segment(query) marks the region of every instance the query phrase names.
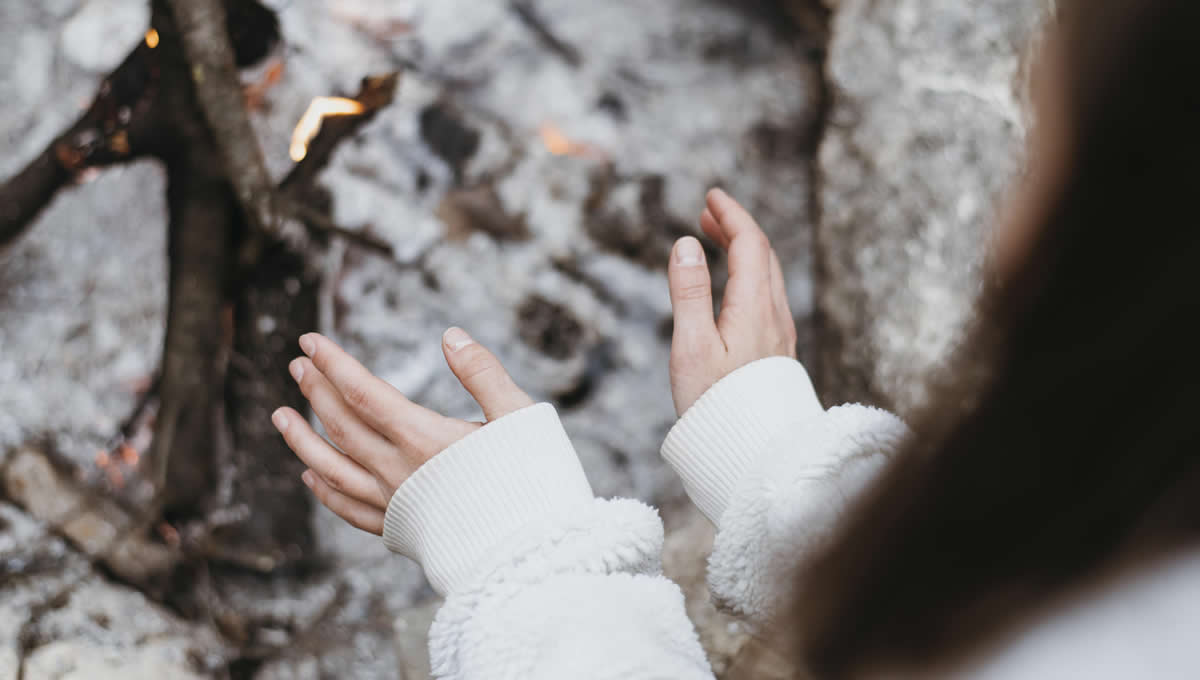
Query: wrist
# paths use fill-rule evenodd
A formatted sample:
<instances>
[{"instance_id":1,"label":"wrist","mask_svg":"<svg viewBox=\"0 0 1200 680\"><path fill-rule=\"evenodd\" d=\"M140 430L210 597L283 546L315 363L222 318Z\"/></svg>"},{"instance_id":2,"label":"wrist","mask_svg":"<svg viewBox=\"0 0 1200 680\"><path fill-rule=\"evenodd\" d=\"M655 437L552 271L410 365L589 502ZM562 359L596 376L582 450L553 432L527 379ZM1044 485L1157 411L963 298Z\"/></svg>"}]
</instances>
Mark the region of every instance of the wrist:
<instances>
[{"instance_id":1,"label":"wrist","mask_svg":"<svg viewBox=\"0 0 1200 680\"><path fill-rule=\"evenodd\" d=\"M687 410L668 434L662 448L662 455L680 476L690 499L717 526L735 487L746 471L763 452L771 440L796 421L818 416L823 412L807 373L799 362L789 357L770 357L749 363L728 374L705 392Z\"/></svg>"},{"instance_id":2,"label":"wrist","mask_svg":"<svg viewBox=\"0 0 1200 680\"><path fill-rule=\"evenodd\" d=\"M383 539L388 548L420 562L435 590L444 595L462 586L490 551L530 523L544 517L574 513L592 501L593 494L578 459L553 407L544 403L521 409L485 425L429 460L396 490L386 510Z\"/></svg>"}]
</instances>

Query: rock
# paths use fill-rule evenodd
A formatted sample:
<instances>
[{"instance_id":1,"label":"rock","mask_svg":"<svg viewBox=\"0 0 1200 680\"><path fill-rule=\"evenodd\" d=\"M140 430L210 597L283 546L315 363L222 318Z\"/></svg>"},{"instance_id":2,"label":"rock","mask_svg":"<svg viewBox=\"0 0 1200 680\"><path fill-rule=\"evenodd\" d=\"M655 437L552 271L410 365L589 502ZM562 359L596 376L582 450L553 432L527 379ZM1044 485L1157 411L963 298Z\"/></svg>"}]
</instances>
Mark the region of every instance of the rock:
<instances>
[{"instance_id":1,"label":"rock","mask_svg":"<svg viewBox=\"0 0 1200 680\"><path fill-rule=\"evenodd\" d=\"M428 632L443 601L437 599L404 611L396 618L394 625L396 650L399 663L399 680L427 680L431 675L430 661L428 649Z\"/></svg>"},{"instance_id":2,"label":"rock","mask_svg":"<svg viewBox=\"0 0 1200 680\"><path fill-rule=\"evenodd\" d=\"M156 576L166 573L176 560L166 546L146 539L144 531L139 530L137 520L112 500L104 498L99 491L84 489L54 466L46 454L31 448L17 449L0 472L0 489L38 520L53 528L86 555L103 562L115 573L133 583L147 584Z\"/></svg>"},{"instance_id":3,"label":"rock","mask_svg":"<svg viewBox=\"0 0 1200 680\"><path fill-rule=\"evenodd\" d=\"M722 679L750 637L744 625L736 619L717 610L711 599L706 580L707 557L711 550L715 533L713 525L689 502L673 513L675 526L666 535L662 559L664 575L677 583L683 592L688 616L695 626L709 661L716 675Z\"/></svg>"},{"instance_id":4,"label":"rock","mask_svg":"<svg viewBox=\"0 0 1200 680\"><path fill-rule=\"evenodd\" d=\"M122 680L210 677L227 662L229 651L210 629L182 621L132 588L112 584L95 572L89 561L16 507L0 502L0 680L80 680L92 678Z\"/></svg>"},{"instance_id":5,"label":"rock","mask_svg":"<svg viewBox=\"0 0 1200 680\"><path fill-rule=\"evenodd\" d=\"M719 680L794 680L798 673L788 658L765 640L753 635L743 622L718 610L713 603L707 585L707 558L712 548L715 527L690 503L674 509L669 515L672 519L665 540L663 555L663 574L676 582L684 592L687 615L695 626L701 642L714 673Z\"/></svg>"},{"instance_id":6,"label":"rock","mask_svg":"<svg viewBox=\"0 0 1200 680\"><path fill-rule=\"evenodd\" d=\"M908 413L925 398L922 376L937 365L955 343L973 301L988 227L996 214L997 203L1018 168L1024 119L1017 95L1020 57L1039 15L1040 0L905 0L883 3L866 0L841 0L833 24L827 67L832 100L827 129L819 154L821 219L817 231L819 333L822 358L816 372L828 403L860 399Z\"/></svg>"},{"instance_id":7,"label":"rock","mask_svg":"<svg viewBox=\"0 0 1200 680\"><path fill-rule=\"evenodd\" d=\"M108 583L98 577L90 576L68 591L60 607L45 612L28 631L27 640L45 641L28 652L24 677L29 680L156 680L160 678L200 679L210 677L223 665L228 653L216 635L209 629L180 621L136 591Z\"/></svg>"}]
</instances>

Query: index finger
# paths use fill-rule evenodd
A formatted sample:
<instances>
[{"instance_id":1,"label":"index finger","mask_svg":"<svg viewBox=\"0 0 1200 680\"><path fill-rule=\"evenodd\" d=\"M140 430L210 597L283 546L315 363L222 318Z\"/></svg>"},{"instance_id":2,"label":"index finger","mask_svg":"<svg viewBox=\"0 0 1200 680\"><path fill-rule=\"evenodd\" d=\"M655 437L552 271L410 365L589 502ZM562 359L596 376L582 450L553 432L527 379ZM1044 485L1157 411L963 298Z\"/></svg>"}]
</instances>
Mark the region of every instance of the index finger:
<instances>
[{"instance_id":1,"label":"index finger","mask_svg":"<svg viewBox=\"0 0 1200 680\"><path fill-rule=\"evenodd\" d=\"M410 436L408 430L436 428L440 423L441 416L412 402L390 384L374 375L333 341L317 333L307 333L299 339L300 347L316 367L340 393L344 402L370 426L397 444Z\"/></svg>"}]
</instances>

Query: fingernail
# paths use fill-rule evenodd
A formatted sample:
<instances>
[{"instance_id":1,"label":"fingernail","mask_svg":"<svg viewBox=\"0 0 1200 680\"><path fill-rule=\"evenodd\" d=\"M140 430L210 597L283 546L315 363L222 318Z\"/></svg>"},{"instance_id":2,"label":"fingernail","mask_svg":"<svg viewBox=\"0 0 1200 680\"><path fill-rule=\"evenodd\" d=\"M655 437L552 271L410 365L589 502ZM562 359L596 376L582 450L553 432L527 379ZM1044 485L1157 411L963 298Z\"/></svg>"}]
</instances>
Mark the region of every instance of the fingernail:
<instances>
[{"instance_id":1,"label":"fingernail","mask_svg":"<svg viewBox=\"0 0 1200 680\"><path fill-rule=\"evenodd\" d=\"M304 334L299 339L299 346L305 354L311 357L315 350L315 340L312 336L312 334Z\"/></svg>"},{"instance_id":2,"label":"fingernail","mask_svg":"<svg viewBox=\"0 0 1200 680\"><path fill-rule=\"evenodd\" d=\"M446 346L452 351L458 351L465 347L474 343L473 339L464 331L460 328L456 327L451 327L444 333L443 340Z\"/></svg>"},{"instance_id":3,"label":"fingernail","mask_svg":"<svg viewBox=\"0 0 1200 680\"><path fill-rule=\"evenodd\" d=\"M676 247L676 263L681 266L697 266L703 264L703 252L699 241L691 237L685 237L679 241Z\"/></svg>"},{"instance_id":4,"label":"fingernail","mask_svg":"<svg viewBox=\"0 0 1200 680\"><path fill-rule=\"evenodd\" d=\"M300 382L304 373L303 361L298 358L292 361L289 365L289 371L296 382Z\"/></svg>"},{"instance_id":5,"label":"fingernail","mask_svg":"<svg viewBox=\"0 0 1200 680\"><path fill-rule=\"evenodd\" d=\"M283 410L284 409L278 409L272 414L271 418L272 422L279 432L282 433L286 432L289 425L288 419Z\"/></svg>"},{"instance_id":6,"label":"fingernail","mask_svg":"<svg viewBox=\"0 0 1200 680\"><path fill-rule=\"evenodd\" d=\"M305 470L301 476L302 480L310 489L313 485L313 474L311 470Z\"/></svg>"}]
</instances>

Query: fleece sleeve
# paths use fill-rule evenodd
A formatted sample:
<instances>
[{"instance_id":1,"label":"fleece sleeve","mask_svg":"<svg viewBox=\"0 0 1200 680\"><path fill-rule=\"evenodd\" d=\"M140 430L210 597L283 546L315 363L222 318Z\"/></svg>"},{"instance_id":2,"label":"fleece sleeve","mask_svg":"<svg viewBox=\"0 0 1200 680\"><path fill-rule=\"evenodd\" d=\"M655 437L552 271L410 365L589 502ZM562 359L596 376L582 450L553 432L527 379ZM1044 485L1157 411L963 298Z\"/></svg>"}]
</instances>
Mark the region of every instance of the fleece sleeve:
<instances>
[{"instance_id":1,"label":"fleece sleeve","mask_svg":"<svg viewBox=\"0 0 1200 680\"><path fill-rule=\"evenodd\" d=\"M790 601L788 588L795 575L795 567L826 540L843 509L866 486L907 434L907 427L891 413L857 404L822 410L804 366L791 358L775 357L754 362L731 373L707 391L673 427L663 445L663 456L680 473L689 496L718 528L708 570L709 587L719 606L758 625L774 617L778 604Z\"/></svg>"},{"instance_id":2,"label":"fleece sleeve","mask_svg":"<svg viewBox=\"0 0 1200 680\"><path fill-rule=\"evenodd\" d=\"M661 575L662 523L655 510L633 500L595 499L574 451L551 405L537 404L494 421L432 458L396 491L385 516L384 542L388 547L420 562L434 588L447 599L429 631L433 677L463 680L577 678L592 680L658 678L709 679L713 677L685 610L681 590Z\"/></svg>"}]
</instances>

